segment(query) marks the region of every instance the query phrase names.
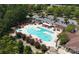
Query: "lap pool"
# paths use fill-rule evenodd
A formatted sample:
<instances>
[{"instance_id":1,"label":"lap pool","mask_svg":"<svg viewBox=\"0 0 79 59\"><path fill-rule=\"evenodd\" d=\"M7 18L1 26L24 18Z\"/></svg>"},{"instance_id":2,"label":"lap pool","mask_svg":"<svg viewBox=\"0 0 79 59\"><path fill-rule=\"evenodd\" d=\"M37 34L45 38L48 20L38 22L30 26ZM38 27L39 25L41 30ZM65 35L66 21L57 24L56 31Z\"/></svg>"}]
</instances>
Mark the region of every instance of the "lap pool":
<instances>
[{"instance_id":1,"label":"lap pool","mask_svg":"<svg viewBox=\"0 0 79 59\"><path fill-rule=\"evenodd\" d=\"M30 34L33 35L34 35L41 39L41 40L46 42L50 42L50 41L55 39L55 33L44 28L40 27L35 27L31 26L31 27L26 28L28 29L25 28L16 30L17 32L21 32L21 31L25 32L26 36L28 32L29 36Z\"/></svg>"}]
</instances>

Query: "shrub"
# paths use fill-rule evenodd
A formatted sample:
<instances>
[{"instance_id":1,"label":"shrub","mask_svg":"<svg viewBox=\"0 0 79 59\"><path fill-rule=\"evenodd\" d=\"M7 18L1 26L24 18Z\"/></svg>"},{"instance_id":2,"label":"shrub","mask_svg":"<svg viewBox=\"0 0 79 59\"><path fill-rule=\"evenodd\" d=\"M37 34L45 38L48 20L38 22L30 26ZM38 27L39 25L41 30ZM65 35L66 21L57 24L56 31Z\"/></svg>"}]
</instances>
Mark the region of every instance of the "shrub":
<instances>
[{"instance_id":1,"label":"shrub","mask_svg":"<svg viewBox=\"0 0 79 59\"><path fill-rule=\"evenodd\" d=\"M27 54L32 54L32 50L30 46L26 46L24 49L24 53Z\"/></svg>"},{"instance_id":2,"label":"shrub","mask_svg":"<svg viewBox=\"0 0 79 59\"><path fill-rule=\"evenodd\" d=\"M41 49L44 54L47 50L48 50L46 46L43 44L42 43Z\"/></svg>"},{"instance_id":3,"label":"shrub","mask_svg":"<svg viewBox=\"0 0 79 59\"><path fill-rule=\"evenodd\" d=\"M30 44L33 45L34 45L34 41L35 43L34 39L30 39Z\"/></svg>"},{"instance_id":4,"label":"shrub","mask_svg":"<svg viewBox=\"0 0 79 59\"><path fill-rule=\"evenodd\" d=\"M22 37L24 41L25 39L26 41L26 35L24 33Z\"/></svg>"},{"instance_id":5,"label":"shrub","mask_svg":"<svg viewBox=\"0 0 79 59\"><path fill-rule=\"evenodd\" d=\"M68 23L68 18L65 18L64 20L67 25Z\"/></svg>"},{"instance_id":6,"label":"shrub","mask_svg":"<svg viewBox=\"0 0 79 59\"><path fill-rule=\"evenodd\" d=\"M21 54L23 54L24 48L23 42L21 40L18 42L18 47L20 55Z\"/></svg>"},{"instance_id":7,"label":"shrub","mask_svg":"<svg viewBox=\"0 0 79 59\"><path fill-rule=\"evenodd\" d=\"M30 43L30 37L26 37L26 42L29 43Z\"/></svg>"},{"instance_id":8,"label":"shrub","mask_svg":"<svg viewBox=\"0 0 79 59\"><path fill-rule=\"evenodd\" d=\"M70 32L75 29L75 25L68 25L65 30L69 32Z\"/></svg>"},{"instance_id":9,"label":"shrub","mask_svg":"<svg viewBox=\"0 0 79 59\"><path fill-rule=\"evenodd\" d=\"M59 37L60 43L60 45L62 45L66 44L69 40L69 39L66 33L62 33L57 37Z\"/></svg>"},{"instance_id":10,"label":"shrub","mask_svg":"<svg viewBox=\"0 0 79 59\"><path fill-rule=\"evenodd\" d=\"M17 34L16 32L16 38L21 38L22 37L22 33L18 32Z\"/></svg>"},{"instance_id":11,"label":"shrub","mask_svg":"<svg viewBox=\"0 0 79 59\"><path fill-rule=\"evenodd\" d=\"M37 49L41 49L39 48L41 47L39 42L35 42L34 44Z\"/></svg>"}]
</instances>

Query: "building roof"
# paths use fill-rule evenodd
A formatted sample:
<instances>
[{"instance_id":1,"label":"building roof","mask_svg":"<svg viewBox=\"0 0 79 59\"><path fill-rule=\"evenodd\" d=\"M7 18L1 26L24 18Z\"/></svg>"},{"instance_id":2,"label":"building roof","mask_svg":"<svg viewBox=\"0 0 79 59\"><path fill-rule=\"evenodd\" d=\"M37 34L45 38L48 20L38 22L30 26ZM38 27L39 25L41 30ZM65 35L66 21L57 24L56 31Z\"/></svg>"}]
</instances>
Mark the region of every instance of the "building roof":
<instances>
[{"instance_id":1,"label":"building roof","mask_svg":"<svg viewBox=\"0 0 79 59\"><path fill-rule=\"evenodd\" d=\"M79 52L79 31L75 33L67 33L69 38L70 38L70 41L65 45L66 47L71 49L76 52Z\"/></svg>"}]
</instances>

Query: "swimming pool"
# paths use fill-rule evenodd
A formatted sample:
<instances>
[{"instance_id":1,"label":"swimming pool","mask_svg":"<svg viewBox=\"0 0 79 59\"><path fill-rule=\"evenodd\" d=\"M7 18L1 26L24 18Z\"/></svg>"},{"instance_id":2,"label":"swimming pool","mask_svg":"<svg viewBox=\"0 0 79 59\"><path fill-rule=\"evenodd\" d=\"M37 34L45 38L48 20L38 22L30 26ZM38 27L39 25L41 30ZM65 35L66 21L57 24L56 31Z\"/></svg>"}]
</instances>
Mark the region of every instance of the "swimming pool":
<instances>
[{"instance_id":1,"label":"swimming pool","mask_svg":"<svg viewBox=\"0 0 79 59\"><path fill-rule=\"evenodd\" d=\"M41 27L31 27L33 26L29 27L28 28L24 30L25 34L29 33L27 34L31 35L29 34L37 36L39 38L44 41L48 42L52 40L53 38L54 40L55 34L54 36L54 32L53 32ZM17 30L20 31L20 29ZM23 30L23 29L22 28L22 30Z\"/></svg>"}]
</instances>

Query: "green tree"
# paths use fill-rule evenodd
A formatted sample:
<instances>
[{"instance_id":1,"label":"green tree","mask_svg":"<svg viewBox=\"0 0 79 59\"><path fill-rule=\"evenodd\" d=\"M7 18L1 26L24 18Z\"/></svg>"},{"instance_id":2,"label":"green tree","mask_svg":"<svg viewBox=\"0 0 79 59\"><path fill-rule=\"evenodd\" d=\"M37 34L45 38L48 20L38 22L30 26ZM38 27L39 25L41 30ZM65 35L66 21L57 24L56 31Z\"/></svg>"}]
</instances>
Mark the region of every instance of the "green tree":
<instances>
[{"instance_id":1,"label":"green tree","mask_svg":"<svg viewBox=\"0 0 79 59\"><path fill-rule=\"evenodd\" d=\"M64 18L65 23L68 24L68 18Z\"/></svg>"},{"instance_id":2,"label":"green tree","mask_svg":"<svg viewBox=\"0 0 79 59\"><path fill-rule=\"evenodd\" d=\"M75 29L75 25L68 25L65 30L69 32L70 32Z\"/></svg>"},{"instance_id":3,"label":"green tree","mask_svg":"<svg viewBox=\"0 0 79 59\"><path fill-rule=\"evenodd\" d=\"M3 22L4 26L2 28L1 34L3 34L10 30L10 27L17 25L19 25L17 24L21 22L28 21L26 19L27 11L25 10L27 10L25 6L26 5L10 5L12 6L8 5L7 4L7 9L3 19ZM14 7L16 8L11 8Z\"/></svg>"},{"instance_id":4,"label":"green tree","mask_svg":"<svg viewBox=\"0 0 79 59\"><path fill-rule=\"evenodd\" d=\"M31 47L30 46L26 46L24 49L24 53L27 54L32 54L33 53Z\"/></svg>"},{"instance_id":5,"label":"green tree","mask_svg":"<svg viewBox=\"0 0 79 59\"><path fill-rule=\"evenodd\" d=\"M65 17L70 18L70 15L72 15L73 8L70 6L65 6L63 12L64 16L67 16Z\"/></svg>"},{"instance_id":6,"label":"green tree","mask_svg":"<svg viewBox=\"0 0 79 59\"><path fill-rule=\"evenodd\" d=\"M18 48L19 54L23 54L24 50L24 46L22 41L20 40L18 43Z\"/></svg>"},{"instance_id":7,"label":"green tree","mask_svg":"<svg viewBox=\"0 0 79 59\"><path fill-rule=\"evenodd\" d=\"M0 8L0 17L2 20L6 12L7 6L6 5L2 5L1 3Z\"/></svg>"},{"instance_id":8,"label":"green tree","mask_svg":"<svg viewBox=\"0 0 79 59\"><path fill-rule=\"evenodd\" d=\"M74 9L76 10L73 12L73 13L76 18L79 18L79 7Z\"/></svg>"},{"instance_id":9,"label":"green tree","mask_svg":"<svg viewBox=\"0 0 79 59\"><path fill-rule=\"evenodd\" d=\"M0 53L3 54L14 54L18 53L18 50L17 43L14 38L10 37L6 35L0 38Z\"/></svg>"},{"instance_id":10,"label":"green tree","mask_svg":"<svg viewBox=\"0 0 79 59\"><path fill-rule=\"evenodd\" d=\"M58 37L60 41L60 45L62 45L66 44L69 40L69 39L66 33L61 33Z\"/></svg>"}]
</instances>

